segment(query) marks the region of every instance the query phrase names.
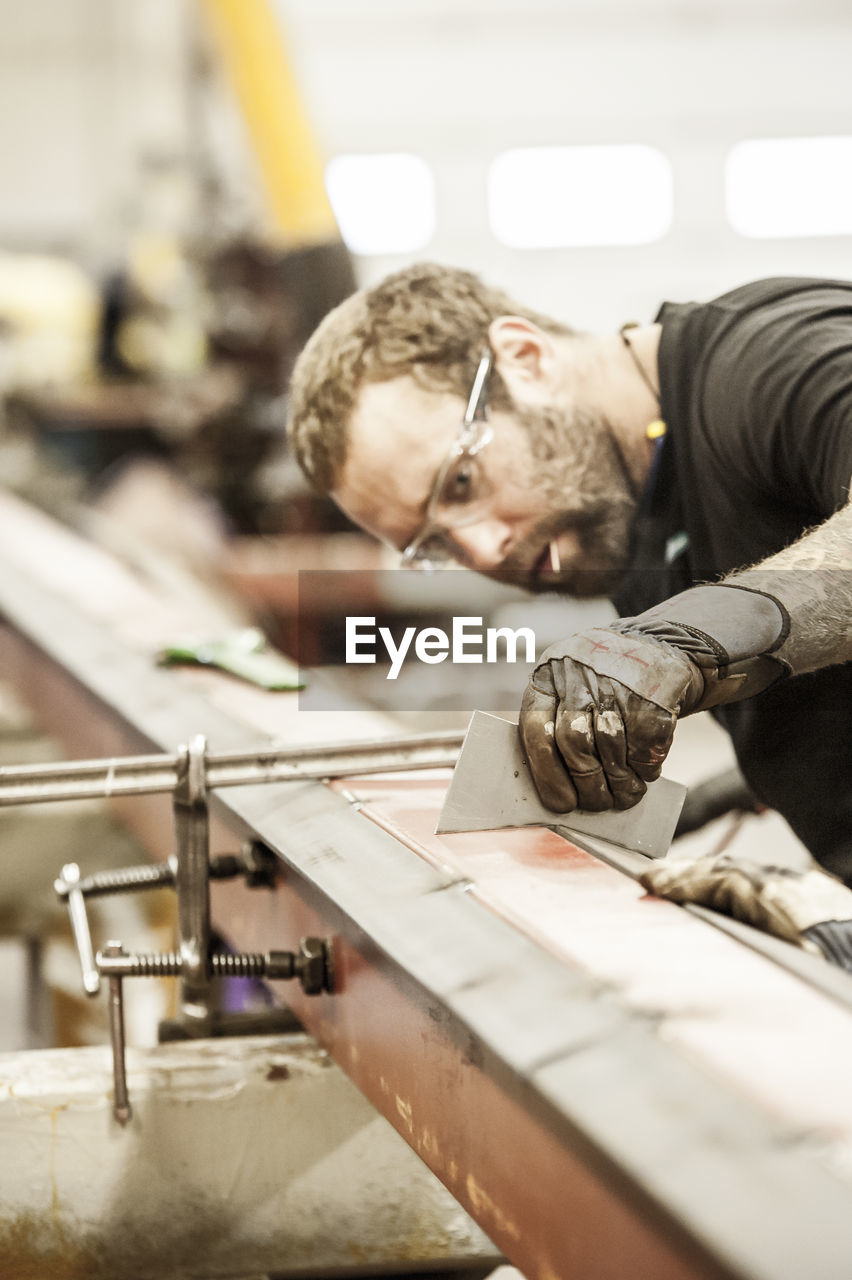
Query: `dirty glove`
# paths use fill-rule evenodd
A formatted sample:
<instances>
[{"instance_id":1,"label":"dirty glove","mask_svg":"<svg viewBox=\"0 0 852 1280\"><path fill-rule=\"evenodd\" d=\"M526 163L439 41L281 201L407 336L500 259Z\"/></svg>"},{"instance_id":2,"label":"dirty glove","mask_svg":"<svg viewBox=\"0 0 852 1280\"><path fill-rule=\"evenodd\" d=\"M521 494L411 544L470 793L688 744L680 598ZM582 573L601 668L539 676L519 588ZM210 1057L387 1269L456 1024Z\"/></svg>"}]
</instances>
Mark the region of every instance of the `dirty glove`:
<instances>
[{"instance_id":1,"label":"dirty glove","mask_svg":"<svg viewBox=\"0 0 852 1280\"><path fill-rule=\"evenodd\" d=\"M548 647L533 673L522 702L519 727L526 757L542 802L554 811L625 809L635 804L658 776L671 743L677 716L752 696L788 672L787 664L768 655L785 641L790 625L783 605L767 593L734 585L709 585L688 590L633 618L621 619L607 628L593 628Z\"/></svg>"},{"instance_id":2,"label":"dirty glove","mask_svg":"<svg viewBox=\"0 0 852 1280\"><path fill-rule=\"evenodd\" d=\"M814 870L803 872L771 866L763 866L723 854L696 859L667 859L642 872L639 883L655 895L680 903L695 903L724 913L833 961L852 972L852 890L822 871Z\"/></svg>"}]
</instances>

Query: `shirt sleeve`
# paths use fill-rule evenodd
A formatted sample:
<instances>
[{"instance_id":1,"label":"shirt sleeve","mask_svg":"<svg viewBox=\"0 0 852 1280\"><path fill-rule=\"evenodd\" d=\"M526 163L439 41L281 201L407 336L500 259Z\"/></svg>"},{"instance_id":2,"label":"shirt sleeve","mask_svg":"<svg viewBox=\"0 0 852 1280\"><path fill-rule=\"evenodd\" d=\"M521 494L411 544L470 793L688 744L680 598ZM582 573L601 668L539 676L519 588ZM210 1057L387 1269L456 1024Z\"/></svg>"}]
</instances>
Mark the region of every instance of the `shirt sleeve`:
<instances>
[{"instance_id":1,"label":"shirt sleeve","mask_svg":"<svg viewBox=\"0 0 852 1280\"><path fill-rule=\"evenodd\" d=\"M701 385L701 418L708 445L733 478L746 469L750 484L772 501L784 500L827 518L849 501L852 476L852 286L817 281L807 288L799 281L797 289L754 302L745 311L721 298L716 305L730 313L717 328Z\"/></svg>"}]
</instances>

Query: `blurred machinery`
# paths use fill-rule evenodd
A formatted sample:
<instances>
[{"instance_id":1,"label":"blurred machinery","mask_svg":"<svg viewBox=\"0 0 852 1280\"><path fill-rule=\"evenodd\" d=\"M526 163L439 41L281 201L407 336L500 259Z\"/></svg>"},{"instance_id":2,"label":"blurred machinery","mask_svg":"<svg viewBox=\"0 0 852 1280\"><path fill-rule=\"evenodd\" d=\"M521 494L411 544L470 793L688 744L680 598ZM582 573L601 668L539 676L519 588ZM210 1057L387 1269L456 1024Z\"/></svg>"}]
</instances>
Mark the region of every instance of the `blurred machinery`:
<instances>
[{"instance_id":1,"label":"blurred machinery","mask_svg":"<svg viewBox=\"0 0 852 1280\"><path fill-rule=\"evenodd\" d=\"M5 415L8 435L37 447L38 466L62 470L66 483L87 499L107 487L119 468L141 457L163 459L200 492L216 502L229 529L236 533L276 532L337 524L329 503L309 500L303 484L290 485L304 495L295 512L288 510L294 494L264 471L272 462L285 477L284 432L287 381L297 352L323 314L355 287L351 265L343 245L287 251L249 240L199 248L192 260L173 242L143 238L136 246L125 271L108 278L101 303L83 275L65 263L0 262L0 312L5 326ZM33 305L33 277L36 272L53 328Z\"/></svg>"},{"instance_id":2,"label":"blurred machinery","mask_svg":"<svg viewBox=\"0 0 852 1280\"><path fill-rule=\"evenodd\" d=\"M191 166L178 174L167 157L148 156L143 177L150 195L133 213L123 257L98 288L79 266L64 260L3 255L0 259L0 381L8 427L16 443L37 444L40 463L62 471L65 490L89 500L112 482L117 471L141 456L160 459L218 506L228 530L243 534L341 527L329 503L311 499L282 459L286 387L296 354L323 315L356 287L352 262L338 232L324 187L321 152L303 108L288 57L284 32L268 1L198 0L190 90L199 95L222 91L220 69L226 76L242 118L265 202L260 224L235 229L218 215L220 184L201 137ZM194 185L192 224L181 231L162 212L190 177ZM6 470L13 487L38 491L38 482L14 466Z\"/></svg>"}]
</instances>

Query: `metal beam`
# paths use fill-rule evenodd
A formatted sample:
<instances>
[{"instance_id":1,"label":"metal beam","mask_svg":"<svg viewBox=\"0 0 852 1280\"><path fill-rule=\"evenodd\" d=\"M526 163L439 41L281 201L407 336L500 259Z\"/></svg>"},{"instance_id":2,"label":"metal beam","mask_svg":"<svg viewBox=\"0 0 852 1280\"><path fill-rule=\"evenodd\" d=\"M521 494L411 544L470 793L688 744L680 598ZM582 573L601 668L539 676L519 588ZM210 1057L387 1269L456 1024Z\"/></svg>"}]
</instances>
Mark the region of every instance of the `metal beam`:
<instances>
[{"instance_id":1,"label":"metal beam","mask_svg":"<svg viewBox=\"0 0 852 1280\"><path fill-rule=\"evenodd\" d=\"M294 1008L312 1032L530 1280L619 1279L626 1273L655 1280L724 1276L752 1280L837 1279L852 1248L852 1187L819 1156L818 1136L782 1122L667 1041L654 1018L626 1007L593 977L545 950L476 901L463 877L426 861L365 819L355 806L315 781L240 789L216 798L218 811L232 829L257 836L282 856L282 885L265 903L244 891L223 887L214 906L238 945L279 946L306 934L334 937L338 992L309 1001L293 995ZM34 685L62 688L70 729L93 741L170 749L176 741L203 731L216 749L245 750L258 736L186 687L176 673L159 671L67 602L9 566L0 568L0 604L13 626L5 651Z\"/></svg>"}]
</instances>

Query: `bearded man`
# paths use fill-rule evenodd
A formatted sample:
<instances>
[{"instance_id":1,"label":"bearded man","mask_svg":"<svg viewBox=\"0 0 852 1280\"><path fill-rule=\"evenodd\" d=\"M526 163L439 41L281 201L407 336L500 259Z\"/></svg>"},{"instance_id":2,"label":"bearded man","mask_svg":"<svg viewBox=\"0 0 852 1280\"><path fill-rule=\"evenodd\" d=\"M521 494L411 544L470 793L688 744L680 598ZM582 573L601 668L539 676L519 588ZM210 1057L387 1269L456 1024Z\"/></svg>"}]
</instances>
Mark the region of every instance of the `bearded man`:
<instances>
[{"instance_id":1,"label":"bearded man","mask_svg":"<svg viewBox=\"0 0 852 1280\"><path fill-rule=\"evenodd\" d=\"M303 472L358 524L399 551L404 565L439 565L450 561L540 591L611 595L621 615L615 623L570 636L544 651L522 701L519 732L543 803L558 812L631 807L660 773L679 716L710 708L731 735L741 769L759 800L780 812L823 867L852 885L852 504L852 283L792 278L751 283L706 304L664 304L653 323L597 334L581 333L525 307L463 270L422 263L350 297L322 321L297 362L290 389L289 435Z\"/></svg>"}]
</instances>

